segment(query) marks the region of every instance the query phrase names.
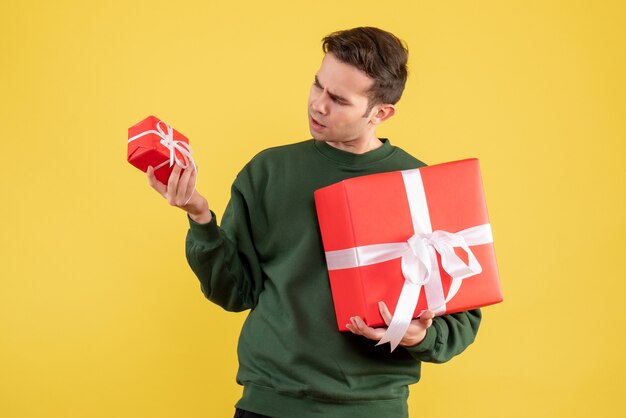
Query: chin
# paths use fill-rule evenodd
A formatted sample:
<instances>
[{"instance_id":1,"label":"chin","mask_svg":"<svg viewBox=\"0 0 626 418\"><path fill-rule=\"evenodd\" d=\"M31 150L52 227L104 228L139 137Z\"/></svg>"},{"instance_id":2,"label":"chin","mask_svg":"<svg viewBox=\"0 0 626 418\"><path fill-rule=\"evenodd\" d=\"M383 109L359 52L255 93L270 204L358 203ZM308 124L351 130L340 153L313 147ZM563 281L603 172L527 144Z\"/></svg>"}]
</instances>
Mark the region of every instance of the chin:
<instances>
[{"instance_id":1,"label":"chin","mask_svg":"<svg viewBox=\"0 0 626 418\"><path fill-rule=\"evenodd\" d=\"M320 135L320 134L315 132L314 130L310 129L310 133L313 139L320 141L325 141L327 140Z\"/></svg>"}]
</instances>

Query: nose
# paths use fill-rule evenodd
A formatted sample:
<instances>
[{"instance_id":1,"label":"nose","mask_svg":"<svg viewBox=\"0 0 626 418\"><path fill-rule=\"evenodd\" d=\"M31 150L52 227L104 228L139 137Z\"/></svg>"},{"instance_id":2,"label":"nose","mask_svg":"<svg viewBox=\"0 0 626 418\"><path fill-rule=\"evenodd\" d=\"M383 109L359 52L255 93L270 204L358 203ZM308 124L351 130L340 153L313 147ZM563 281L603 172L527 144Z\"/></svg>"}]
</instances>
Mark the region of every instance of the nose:
<instances>
[{"instance_id":1,"label":"nose","mask_svg":"<svg viewBox=\"0 0 626 418\"><path fill-rule=\"evenodd\" d=\"M322 115L326 115L328 110L327 102L326 97L326 90L316 93L311 93L311 101L310 107L313 112L318 113Z\"/></svg>"}]
</instances>

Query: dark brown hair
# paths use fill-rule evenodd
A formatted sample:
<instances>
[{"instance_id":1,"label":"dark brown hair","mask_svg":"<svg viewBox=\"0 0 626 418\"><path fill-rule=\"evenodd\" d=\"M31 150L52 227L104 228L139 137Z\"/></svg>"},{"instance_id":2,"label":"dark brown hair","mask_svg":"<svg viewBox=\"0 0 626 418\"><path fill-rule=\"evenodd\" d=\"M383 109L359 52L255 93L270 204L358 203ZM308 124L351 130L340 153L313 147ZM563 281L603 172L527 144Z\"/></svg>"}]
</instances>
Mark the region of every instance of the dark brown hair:
<instances>
[{"instance_id":1,"label":"dark brown hair","mask_svg":"<svg viewBox=\"0 0 626 418\"><path fill-rule=\"evenodd\" d=\"M408 73L407 69L408 49L405 43L389 32L373 27L358 27L352 29L337 31L323 38L322 43L322 48L325 53L330 53L340 61L353 66L362 71L374 80L374 83L368 92L369 104L366 114L370 112L374 105L383 103L394 104L398 102L404 89Z\"/></svg>"}]
</instances>

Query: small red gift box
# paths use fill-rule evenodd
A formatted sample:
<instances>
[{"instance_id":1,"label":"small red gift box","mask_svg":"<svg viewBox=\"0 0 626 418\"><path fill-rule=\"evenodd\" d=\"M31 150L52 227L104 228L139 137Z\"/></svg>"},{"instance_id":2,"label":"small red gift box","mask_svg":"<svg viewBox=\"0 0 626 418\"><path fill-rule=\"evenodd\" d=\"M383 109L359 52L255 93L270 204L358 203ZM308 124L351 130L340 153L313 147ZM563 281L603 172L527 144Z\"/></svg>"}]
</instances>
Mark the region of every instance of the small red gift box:
<instances>
[{"instance_id":1,"label":"small red gift box","mask_svg":"<svg viewBox=\"0 0 626 418\"><path fill-rule=\"evenodd\" d=\"M174 165L178 165L182 168L186 168L191 164L195 167L192 157L188 139L170 126L154 116L150 116L128 129L128 162L146 173L148 166L154 167L154 173L157 180L164 184L167 184Z\"/></svg>"},{"instance_id":2,"label":"small red gift box","mask_svg":"<svg viewBox=\"0 0 626 418\"><path fill-rule=\"evenodd\" d=\"M479 166L477 158L419 168L352 178L315 191L315 201L329 273L330 282L339 330L346 331L351 316L359 316L370 326L385 326L378 307L378 301L384 301L394 316L392 323L400 321L407 326L411 319L417 317L425 310L432 310L438 315L463 311L501 302L502 298Z\"/></svg>"}]
</instances>

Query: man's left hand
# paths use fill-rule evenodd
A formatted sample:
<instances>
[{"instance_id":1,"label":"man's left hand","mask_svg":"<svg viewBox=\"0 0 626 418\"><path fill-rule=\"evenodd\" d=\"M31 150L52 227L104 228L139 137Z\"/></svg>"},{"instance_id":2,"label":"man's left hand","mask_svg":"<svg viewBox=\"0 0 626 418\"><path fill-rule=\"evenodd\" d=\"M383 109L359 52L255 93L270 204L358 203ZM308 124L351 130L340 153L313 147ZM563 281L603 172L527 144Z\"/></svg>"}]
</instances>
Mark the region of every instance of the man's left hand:
<instances>
[{"instance_id":1,"label":"man's left hand","mask_svg":"<svg viewBox=\"0 0 626 418\"><path fill-rule=\"evenodd\" d=\"M404 336L398 345L405 346L413 346L418 344L425 338L427 330L432 326L434 315L433 311L425 311L418 319L412 320ZM376 328L369 327L358 315L350 318L351 323L345 326L353 333L367 338L378 341L383 337L387 329L386 327ZM379 302L379 309L382 317L387 326L391 323L392 316L384 302Z\"/></svg>"}]
</instances>

